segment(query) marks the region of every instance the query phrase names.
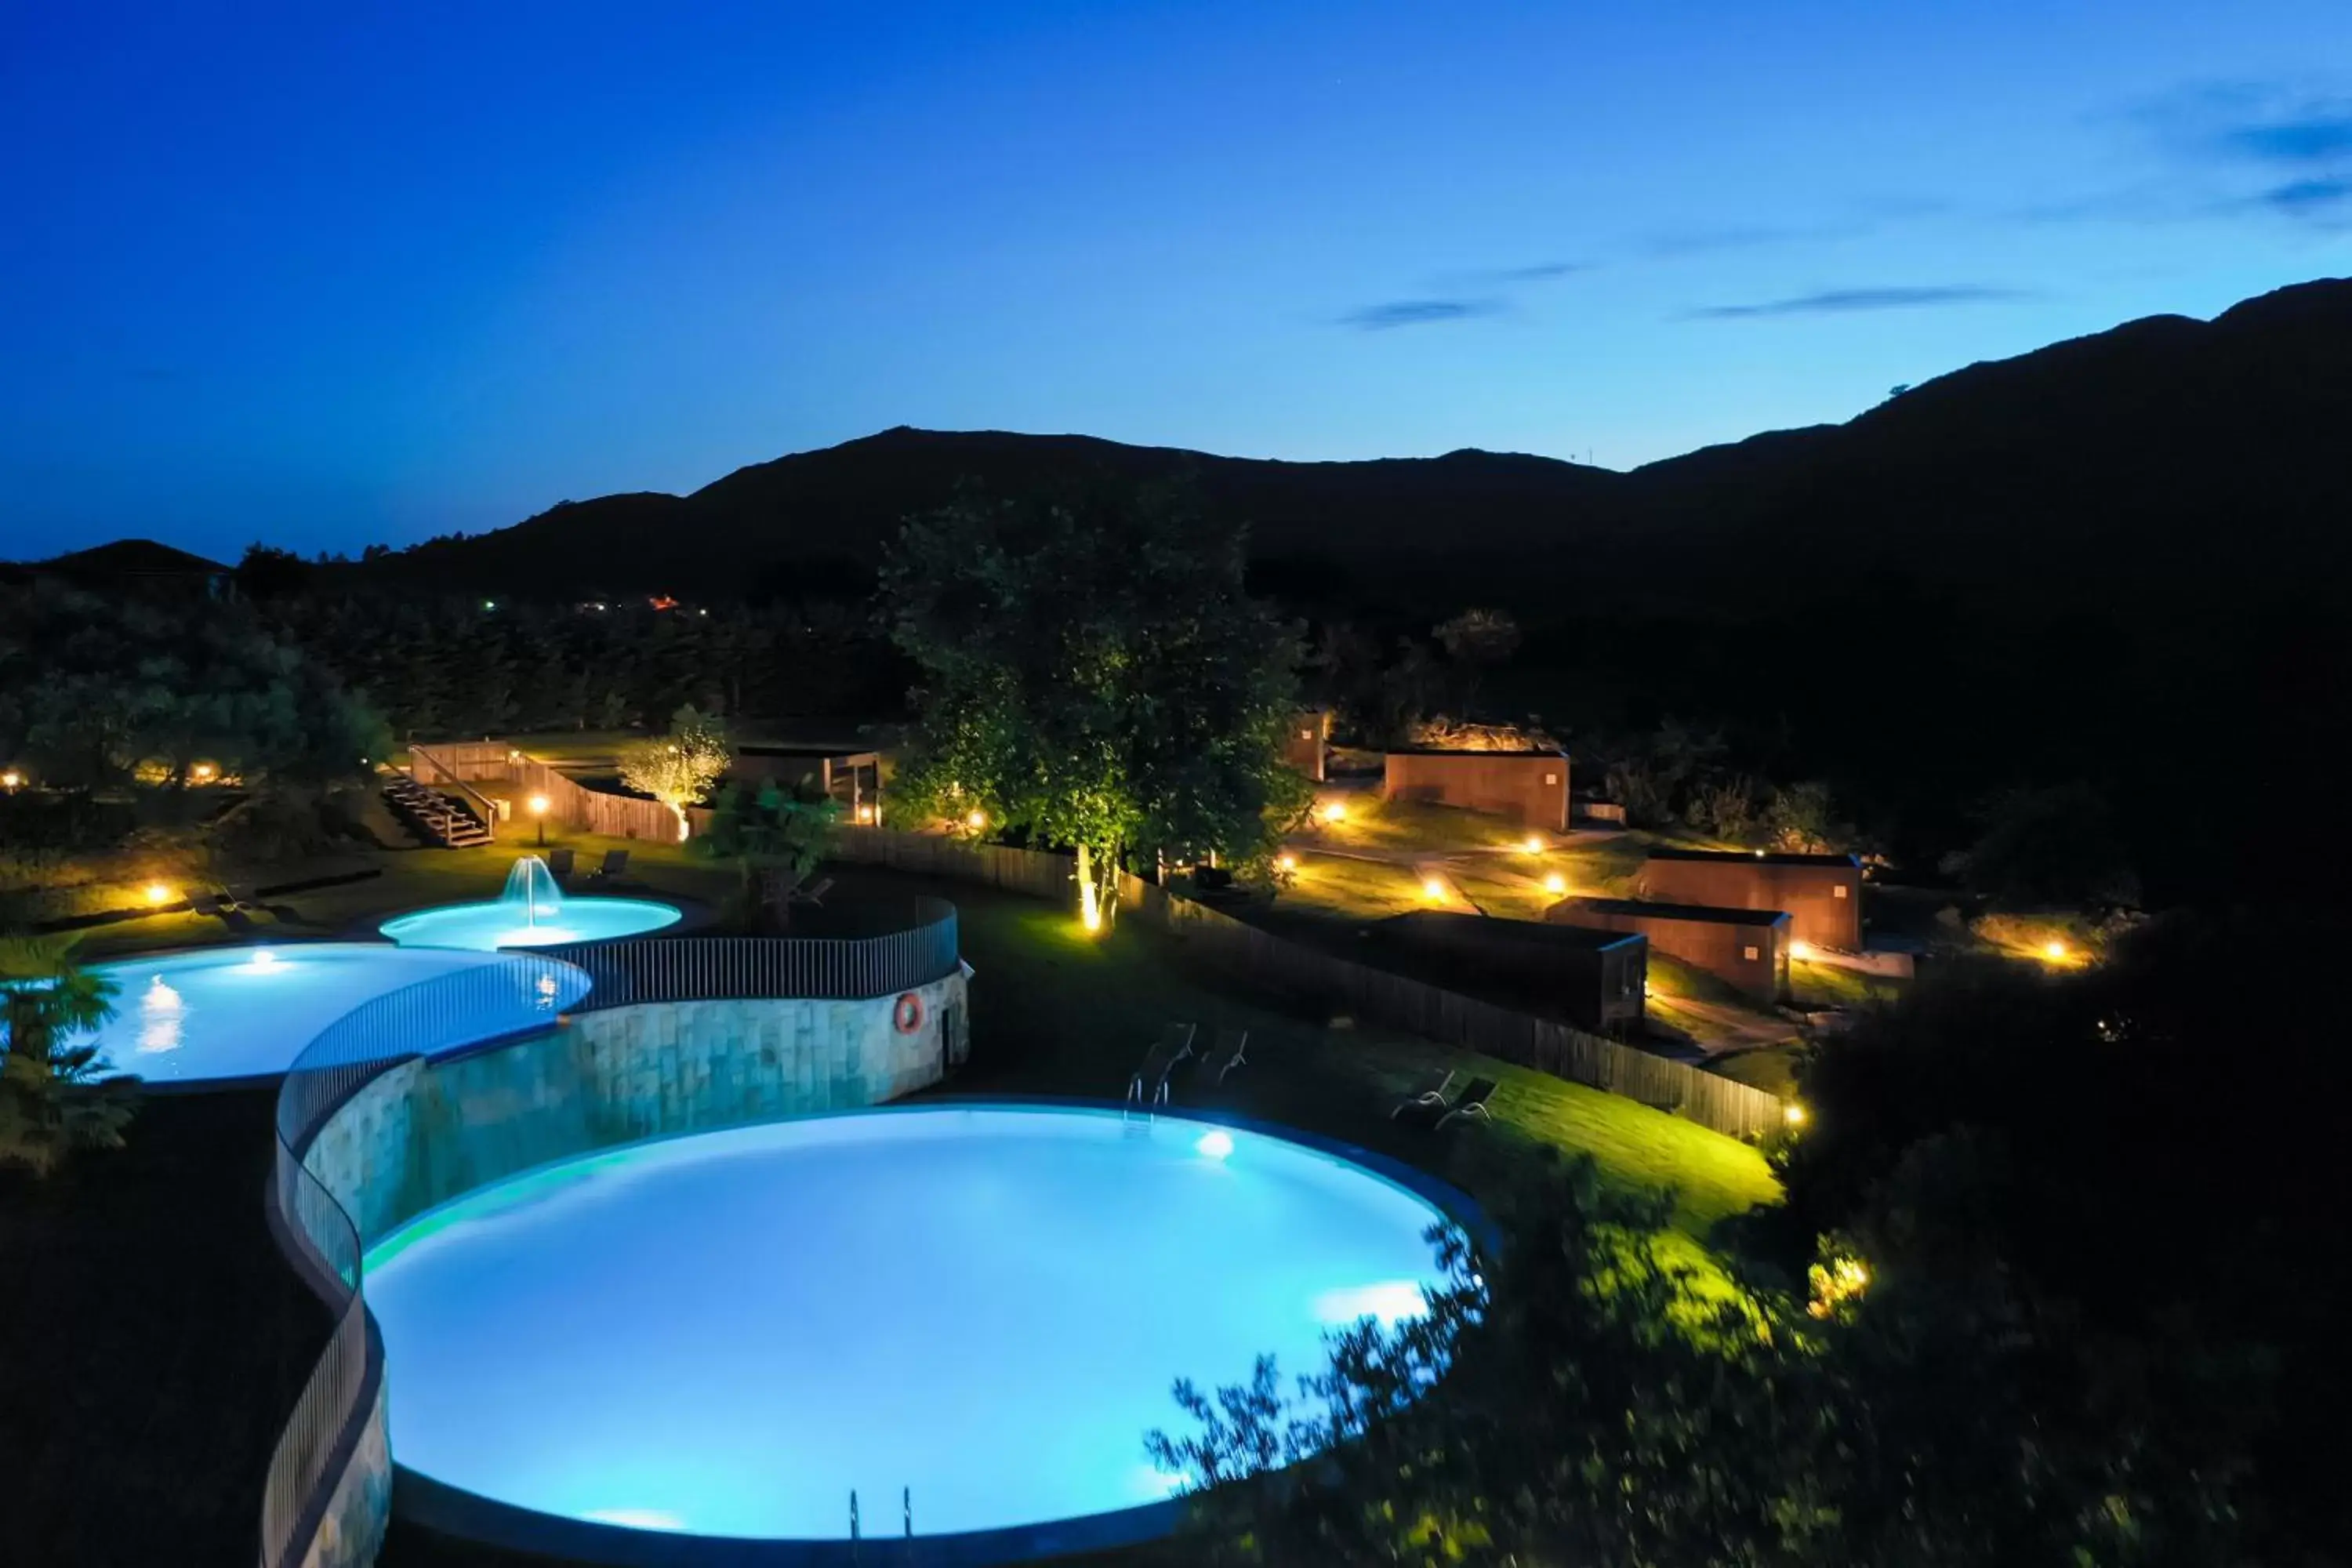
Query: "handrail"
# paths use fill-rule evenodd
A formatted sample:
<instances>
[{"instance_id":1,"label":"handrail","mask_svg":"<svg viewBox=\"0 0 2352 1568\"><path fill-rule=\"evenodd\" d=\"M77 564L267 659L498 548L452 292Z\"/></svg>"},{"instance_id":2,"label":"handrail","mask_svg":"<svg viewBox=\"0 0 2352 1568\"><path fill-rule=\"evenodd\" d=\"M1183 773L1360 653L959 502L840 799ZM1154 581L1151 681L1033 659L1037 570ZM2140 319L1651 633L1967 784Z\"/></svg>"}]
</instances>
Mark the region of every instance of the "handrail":
<instances>
[{"instance_id":1,"label":"handrail","mask_svg":"<svg viewBox=\"0 0 2352 1568\"><path fill-rule=\"evenodd\" d=\"M430 767L436 775L457 792L469 798L478 808L477 814L495 839L499 826L499 809L494 802L467 781L460 778L426 746L412 745L409 750L411 777L415 779L420 763ZM438 790L443 785L437 781L426 786Z\"/></svg>"},{"instance_id":2,"label":"handrail","mask_svg":"<svg viewBox=\"0 0 2352 1568\"><path fill-rule=\"evenodd\" d=\"M916 900L914 924L900 931L863 938L793 937L640 939L540 950L420 981L373 998L337 1018L298 1055L279 1089L276 1113L276 1159L267 1198L283 1251L334 1314L333 1329L294 1405L269 1464L261 1509L260 1568L299 1568L311 1547L373 1402L381 1375L380 1351L364 1302L361 1228L340 1197L305 1163L313 1142L332 1116L377 1077L399 1066L547 1026L562 1013L657 1002L786 995L818 1000L889 995L943 979L959 970L957 910L946 900Z\"/></svg>"}]
</instances>

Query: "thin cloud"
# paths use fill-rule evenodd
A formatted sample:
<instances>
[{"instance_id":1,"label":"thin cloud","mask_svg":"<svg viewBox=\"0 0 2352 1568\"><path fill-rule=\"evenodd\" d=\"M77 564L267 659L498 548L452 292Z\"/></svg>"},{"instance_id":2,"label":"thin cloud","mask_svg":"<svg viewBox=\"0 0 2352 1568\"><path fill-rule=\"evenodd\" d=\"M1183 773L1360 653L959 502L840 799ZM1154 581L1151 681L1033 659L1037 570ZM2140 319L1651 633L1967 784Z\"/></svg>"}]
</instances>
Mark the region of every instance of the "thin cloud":
<instances>
[{"instance_id":1,"label":"thin cloud","mask_svg":"<svg viewBox=\"0 0 2352 1568\"><path fill-rule=\"evenodd\" d=\"M1686 313L1685 320L1733 320L1856 313L1881 310L1927 308L2014 300L2028 297L2028 290L1976 284L1916 287L1893 286L1826 290L1764 301L1699 308Z\"/></svg>"},{"instance_id":2,"label":"thin cloud","mask_svg":"<svg viewBox=\"0 0 2352 1568\"><path fill-rule=\"evenodd\" d=\"M1489 271L1479 275L1499 284L1531 283L1549 281L1591 269L1590 263L1569 261L1556 261Z\"/></svg>"},{"instance_id":3,"label":"thin cloud","mask_svg":"<svg viewBox=\"0 0 2352 1568\"><path fill-rule=\"evenodd\" d=\"M2333 228L2352 216L2352 95L2281 82L2240 82L2195 85L2138 107L2133 116L2153 138L2180 180L2205 186L2199 207L2207 212L2263 212Z\"/></svg>"},{"instance_id":4,"label":"thin cloud","mask_svg":"<svg viewBox=\"0 0 2352 1568\"><path fill-rule=\"evenodd\" d=\"M1366 331L1381 331L1412 326L1455 322L1498 315L1503 308L1498 300L1480 299L1416 299L1388 301L1360 308L1339 318L1339 324Z\"/></svg>"},{"instance_id":5,"label":"thin cloud","mask_svg":"<svg viewBox=\"0 0 2352 1568\"><path fill-rule=\"evenodd\" d=\"M2352 176L2300 179L2263 191L2260 199L2263 205L2291 216L2306 219L2333 220L2340 217L2352 218Z\"/></svg>"}]
</instances>

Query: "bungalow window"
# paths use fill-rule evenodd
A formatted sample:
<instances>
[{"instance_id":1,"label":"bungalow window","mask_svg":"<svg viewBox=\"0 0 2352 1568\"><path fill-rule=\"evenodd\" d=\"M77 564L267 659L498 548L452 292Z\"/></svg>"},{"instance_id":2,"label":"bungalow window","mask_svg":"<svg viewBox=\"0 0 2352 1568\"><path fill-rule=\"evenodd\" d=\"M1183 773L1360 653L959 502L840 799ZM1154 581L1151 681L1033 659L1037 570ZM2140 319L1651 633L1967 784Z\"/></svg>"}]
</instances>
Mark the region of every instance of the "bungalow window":
<instances>
[{"instance_id":1,"label":"bungalow window","mask_svg":"<svg viewBox=\"0 0 2352 1568\"><path fill-rule=\"evenodd\" d=\"M1841 884L1835 884L1832 889L1833 898L1843 900L1849 897L1849 890L1846 885Z\"/></svg>"},{"instance_id":2,"label":"bungalow window","mask_svg":"<svg viewBox=\"0 0 2352 1568\"><path fill-rule=\"evenodd\" d=\"M1556 785L1559 781L1557 773L1548 772L1544 774L1544 782L1546 785Z\"/></svg>"},{"instance_id":3,"label":"bungalow window","mask_svg":"<svg viewBox=\"0 0 2352 1568\"><path fill-rule=\"evenodd\" d=\"M1743 948L1743 953L1746 961L1753 962L1758 960L1759 956L1759 949L1755 946L1748 946Z\"/></svg>"}]
</instances>

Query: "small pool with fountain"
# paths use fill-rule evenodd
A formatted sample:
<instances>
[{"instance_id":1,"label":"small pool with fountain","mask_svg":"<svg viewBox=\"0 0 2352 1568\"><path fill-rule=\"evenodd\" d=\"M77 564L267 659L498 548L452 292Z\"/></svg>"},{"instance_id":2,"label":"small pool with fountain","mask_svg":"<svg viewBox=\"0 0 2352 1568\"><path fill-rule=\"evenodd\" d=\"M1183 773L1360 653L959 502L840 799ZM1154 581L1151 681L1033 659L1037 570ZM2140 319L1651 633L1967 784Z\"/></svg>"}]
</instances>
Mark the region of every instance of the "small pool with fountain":
<instances>
[{"instance_id":1,"label":"small pool with fountain","mask_svg":"<svg viewBox=\"0 0 2352 1568\"><path fill-rule=\"evenodd\" d=\"M407 949L379 943L304 942L229 947L136 959L90 966L115 986L114 1016L74 1042L97 1045L107 1069L138 1075L156 1087L215 1087L283 1073L312 1038L352 1010L387 993L454 973L510 963L494 953L457 949Z\"/></svg>"},{"instance_id":2,"label":"small pool with fountain","mask_svg":"<svg viewBox=\"0 0 2352 1568\"><path fill-rule=\"evenodd\" d=\"M557 945L638 935L676 925L683 916L678 906L656 900L565 894L542 858L527 854L513 864L499 899L428 907L383 922L381 933L404 948L450 948L480 951Z\"/></svg>"}]
</instances>

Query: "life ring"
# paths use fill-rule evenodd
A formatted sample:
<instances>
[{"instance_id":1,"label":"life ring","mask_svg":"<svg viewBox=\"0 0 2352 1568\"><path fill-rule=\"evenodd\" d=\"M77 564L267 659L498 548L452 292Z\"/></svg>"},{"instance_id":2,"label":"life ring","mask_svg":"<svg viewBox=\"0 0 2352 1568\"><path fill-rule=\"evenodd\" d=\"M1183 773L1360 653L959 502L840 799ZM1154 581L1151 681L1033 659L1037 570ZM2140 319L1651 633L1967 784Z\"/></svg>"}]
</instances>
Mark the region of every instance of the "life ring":
<instances>
[{"instance_id":1,"label":"life ring","mask_svg":"<svg viewBox=\"0 0 2352 1568\"><path fill-rule=\"evenodd\" d=\"M922 1001L916 993L910 991L900 995L894 1005L893 1016L895 1027L899 1034L908 1035L917 1032L922 1026L924 1016Z\"/></svg>"}]
</instances>

